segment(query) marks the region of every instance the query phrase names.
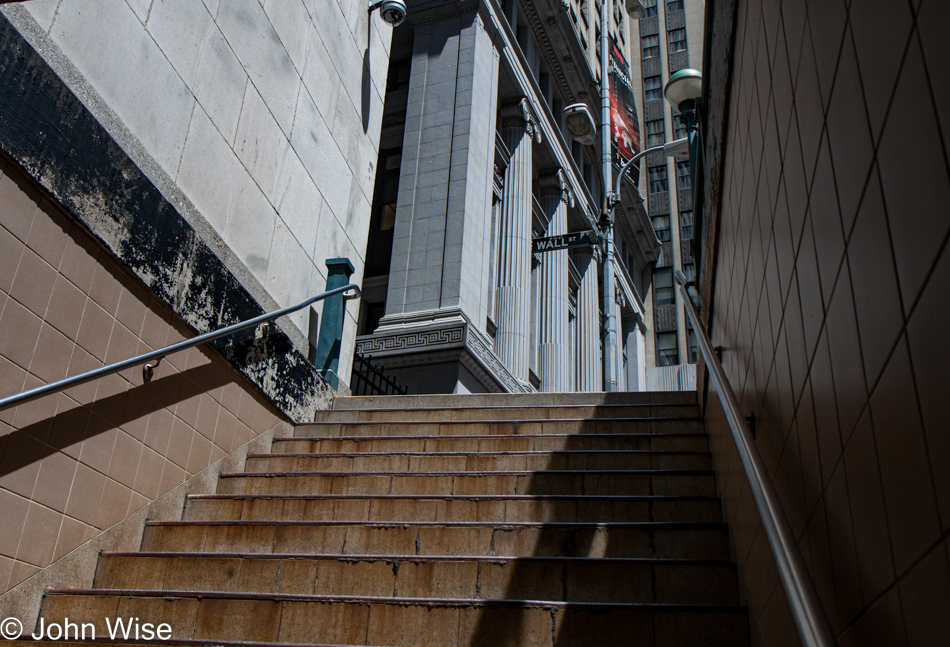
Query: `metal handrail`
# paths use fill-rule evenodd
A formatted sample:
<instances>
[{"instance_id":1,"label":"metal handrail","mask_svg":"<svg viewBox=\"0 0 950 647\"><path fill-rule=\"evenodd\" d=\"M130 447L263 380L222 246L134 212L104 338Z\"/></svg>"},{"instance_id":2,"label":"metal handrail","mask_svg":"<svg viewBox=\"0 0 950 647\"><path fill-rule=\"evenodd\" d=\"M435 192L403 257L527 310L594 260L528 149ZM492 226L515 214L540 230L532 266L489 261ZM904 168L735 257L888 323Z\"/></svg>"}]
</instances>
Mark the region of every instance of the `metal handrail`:
<instances>
[{"instance_id":1,"label":"metal handrail","mask_svg":"<svg viewBox=\"0 0 950 647\"><path fill-rule=\"evenodd\" d=\"M726 377L721 364L701 323L686 287L692 284L679 269L675 274L682 294L687 315L690 320L712 381L718 393L758 511L803 645L807 647L833 647L836 642L813 583L809 575L791 527L785 515L762 458L754 442L749 428L741 412L735 395Z\"/></svg>"},{"instance_id":2,"label":"metal handrail","mask_svg":"<svg viewBox=\"0 0 950 647\"><path fill-rule=\"evenodd\" d=\"M117 372L129 367L144 363L143 371L148 379L151 375L152 364L146 363L156 358L160 362L165 355L205 343L268 322L297 311L326 298L349 291L354 291L349 295L344 295L344 300L359 298L361 294L360 287L355 284L349 284L312 297L296 305L269 313L213 331L140 355L51 383L17 394L0 399L0 410L16 405Z\"/></svg>"}]
</instances>

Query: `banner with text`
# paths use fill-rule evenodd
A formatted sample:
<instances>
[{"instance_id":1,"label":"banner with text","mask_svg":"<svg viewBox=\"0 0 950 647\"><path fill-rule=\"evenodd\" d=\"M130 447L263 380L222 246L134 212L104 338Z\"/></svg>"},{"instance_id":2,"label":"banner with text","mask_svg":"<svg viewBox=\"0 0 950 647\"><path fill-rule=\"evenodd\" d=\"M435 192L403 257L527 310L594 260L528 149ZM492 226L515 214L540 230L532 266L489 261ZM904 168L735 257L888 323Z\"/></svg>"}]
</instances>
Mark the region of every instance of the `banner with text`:
<instances>
[{"instance_id":1,"label":"banner with text","mask_svg":"<svg viewBox=\"0 0 950 647\"><path fill-rule=\"evenodd\" d=\"M634 91L631 83L629 66L616 42L611 41L611 48L609 60L609 67L611 116L611 128L613 147L613 162L618 169L641 150L641 140ZM639 170L634 168L629 171L629 177L635 185L639 183Z\"/></svg>"}]
</instances>

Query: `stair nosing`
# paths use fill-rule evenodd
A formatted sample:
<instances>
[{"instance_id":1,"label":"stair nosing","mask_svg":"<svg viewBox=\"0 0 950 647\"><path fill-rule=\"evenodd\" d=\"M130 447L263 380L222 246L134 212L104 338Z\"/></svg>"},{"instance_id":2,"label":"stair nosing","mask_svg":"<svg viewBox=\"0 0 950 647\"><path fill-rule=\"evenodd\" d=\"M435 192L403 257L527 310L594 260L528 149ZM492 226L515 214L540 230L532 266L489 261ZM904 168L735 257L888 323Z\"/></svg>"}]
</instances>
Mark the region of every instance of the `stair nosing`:
<instances>
[{"instance_id":1,"label":"stair nosing","mask_svg":"<svg viewBox=\"0 0 950 647\"><path fill-rule=\"evenodd\" d=\"M560 409L583 408L633 408L656 407L680 407L699 406L698 402L693 404L630 403L610 404L531 404L521 405L513 404L491 405L476 405L455 407L449 406L414 407L360 408L347 409L343 408L337 409L333 408L322 411L320 413L335 412L358 412L371 411L375 412L412 411L420 411L471 410L475 411L517 409L549 409L556 408Z\"/></svg>"},{"instance_id":2,"label":"stair nosing","mask_svg":"<svg viewBox=\"0 0 950 647\"><path fill-rule=\"evenodd\" d=\"M66 589L48 588L44 594L56 596L65 595L83 596L118 597L199 599L210 598L214 599L291 601L312 602L335 602L365 604L386 604L402 606L484 607L491 606L506 606L526 608L575 608L636 609L710 611L729 611L746 613L745 607L739 605L681 604L555 601L538 600L459 598L426 598L361 596L252 593L236 592L132 589Z\"/></svg>"},{"instance_id":3,"label":"stair nosing","mask_svg":"<svg viewBox=\"0 0 950 647\"><path fill-rule=\"evenodd\" d=\"M459 419L437 420L353 420L331 421L311 421L297 425L299 427L304 427L326 425L384 425L407 424L514 424L556 422L661 422L692 421L702 422L703 418L699 416L648 416L646 417L614 417L592 418L529 418L507 419Z\"/></svg>"},{"instance_id":4,"label":"stair nosing","mask_svg":"<svg viewBox=\"0 0 950 647\"><path fill-rule=\"evenodd\" d=\"M473 470L469 471L425 472L394 472L390 471L378 472L354 471L303 471L297 472L291 471L269 472L231 472L218 474L220 478L230 478L247 476L254 477L290 477L313 476L419 476L427 477L465 476L500 476L555 475L577 474L584 475L651 475L655 476L672 475L713 475L715 470L550 470L532 471L528 470L500 471Z\"/></svg>"},{"instance_id":5,"label":"stair nosing","mask_svg":"<svg viewBox=\"0 0 950 647\"><path fill-rule=\"evenodd\" d=\"M333 436L297 436L275 437L272 442L317 441L338 441L342 440L359 442L377 440L425 440L442 439L446 440L469 439L501 439L576 438L617 438L624 439L653 438L707 438L706 433L670 433L635 432L631 433L594 433L572 434L472 434L468 435L448 434L444 435L436 434L403 435Z\"/></svg>"},{"instance_id":6,"label":"stair nosing","mask_svg":"<svg viewBox=\"0 0 950 647\"><path fill-rule=\"evenodd\" d=\"M726 522L597 522L554 521L538 522L490 521L419 521L397 520L378 521L362 520L146 520L146 526L167 526L171 527L206 526L281 526L285 527L330 526L403 527L487 527L499 529L514 528L559 528L563 527L598 528L608 527L613 528L673 529L696 528L727 528Z\"/></svg>"},{"instance_id":7,"label":"stair nosing","mask_svg":"<svg viewBox=\"0 0 950 647\"><path fill-rule=\"evenodd\" d=\"M261 560L286 559L300 560L309 559L348 561L387 562L403 561L410 562L437 561L447 562L456 561L469 561L499 563L521 562L608 563L659 565L735 566L734 561L727 559L700 559L641 557L532 556L456 555L361 554L309 553L257 553L225 552L219 553L203 551L101 551L100 557L196 558L203 559L257 559Z\"/></svg>"},{"instance_id":8,"label":"stair nosing","mask_svg":"<svg viewBox=\"0 0 950 647\"><path fill-rule=\"evenodd\" d=\"M248 453L246 458L289 457L305 457L309 458L386 456L408 456L412 457L433 456L509 456L532 455L587 455L596 454L619 455L694 455L711 456L711 452L690 450L679 451L673 450L505 450L501 451L460 451L456 452L436 451L344 452L292 452Z\"/></svg>"},{"instance_id":9,"label":"stair nosing","mask_svg":"<svg viewBox=\"0 0 950 647\"><path fill-rule=\"evenodd\" d=\"M264 494L215 493L213 494L188 494L187 498L194 499L358 499L453 500L491 501L498 500L529 500L548 499L559 500L582 499L600 499L614 501L720 501L720 497L709 495L619 495L597 494L431 494Z\"/></svg>"}]
</instances>

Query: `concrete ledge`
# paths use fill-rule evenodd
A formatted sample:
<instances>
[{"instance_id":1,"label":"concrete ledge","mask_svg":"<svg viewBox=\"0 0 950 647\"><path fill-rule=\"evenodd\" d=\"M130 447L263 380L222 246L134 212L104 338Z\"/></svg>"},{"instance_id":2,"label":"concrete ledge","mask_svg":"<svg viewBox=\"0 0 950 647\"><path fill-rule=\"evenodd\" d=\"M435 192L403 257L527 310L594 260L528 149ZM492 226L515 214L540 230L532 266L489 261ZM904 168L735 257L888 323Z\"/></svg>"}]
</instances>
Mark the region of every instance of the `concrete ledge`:
<instances>
[{"instance_id":1,"label":"concrete ledge","mask_svg":"<svg viewBox=\"0 0 950 647\"><path fill-rule=\"evenodd\" d=\"M174 521L182 518L186 497L195 494L212 494L216 492L219 474L242 470L247 454L266 451L275 437L290 437L294 428L288 422L280 422L179 485L62 557L7 592L0 597L0 618L15 617L23 622L24 627L32 628L36 623L44 595L49 588L92 588L100 551L138 551L147 521Z\"/></svg>"}]
</instances>

